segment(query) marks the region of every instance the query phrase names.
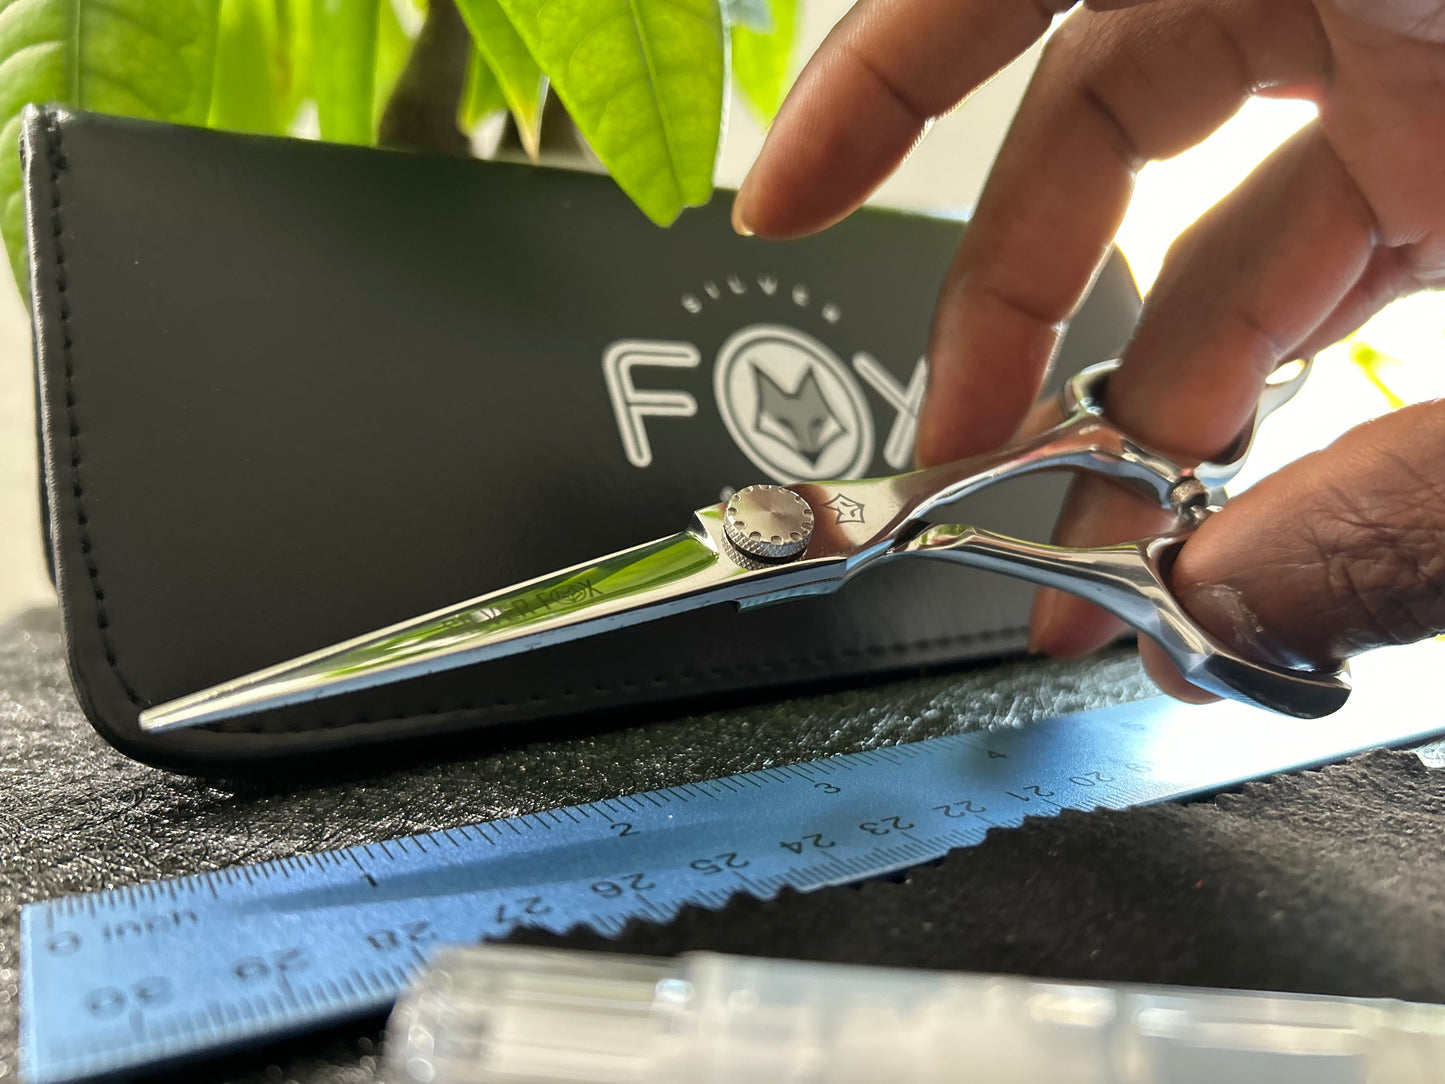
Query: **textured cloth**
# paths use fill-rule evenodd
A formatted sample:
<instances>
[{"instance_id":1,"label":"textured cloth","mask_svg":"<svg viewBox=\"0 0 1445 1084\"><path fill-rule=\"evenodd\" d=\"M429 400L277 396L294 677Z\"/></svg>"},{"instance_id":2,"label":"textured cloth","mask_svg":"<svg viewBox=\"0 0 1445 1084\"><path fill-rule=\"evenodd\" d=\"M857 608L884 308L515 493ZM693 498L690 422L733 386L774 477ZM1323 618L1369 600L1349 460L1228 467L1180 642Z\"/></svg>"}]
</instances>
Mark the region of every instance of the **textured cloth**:
<instances>
[{"instance_id":1,"label":"textured cloth","mask_svg":"<svg viewBox=\"0 0 1445 1084\"><path fill-rule=\"evenodd\" d=\"M695 947L907 965L950 966L1045 975L1211 983L1445 999L1445 772L1429 772L1409 754L1378 754L1335 768L1248 787L1210 803L1032 821L895 882L829 890L763 905L738 900L721 914L690 913L668 928L633 926L622 945L638 951L667 952ZM1118 652L1086 664L1007 663L619 727L585 720L494 737L338 765L328 776L219 783L165 773L128 760L106 746L82 719L65 675L56 615L38 610L0 628L0 769L6 800L0 810L0 1082L16 1075L17 916L21 902L401 835L970 729L1011 724L1144 695L1149 688L1129 653ZM373 1084L378 1081L378 1022L371 1021L182 1070L177 1080Z\"/></svg>"},{"instance_id":2,"label":"textured cloth","mask_svg":"<svg viewBox=\"0 0 1445 1084\"><path fill-rule=\"evenodd\" d=\"M10 1084L16 1072L17 919L23 902L422 832L842 753L995 725L1006 725L1146 695L1150 688L1127 651L1086 665L1004 664L694 714L654 712L643 721L593 718L498 731L492 736L390 749L336 765L322 778L313 761L304 776L223 782L174 775L128 759L107 746L82 718L66 675L56 613L36 610L0 627L0 890L0 1082ZM176 1079L335 1082L373 1081L372 1035L357 1027L214 1067L185 1069Z\"/></svg>"}]
</instances>

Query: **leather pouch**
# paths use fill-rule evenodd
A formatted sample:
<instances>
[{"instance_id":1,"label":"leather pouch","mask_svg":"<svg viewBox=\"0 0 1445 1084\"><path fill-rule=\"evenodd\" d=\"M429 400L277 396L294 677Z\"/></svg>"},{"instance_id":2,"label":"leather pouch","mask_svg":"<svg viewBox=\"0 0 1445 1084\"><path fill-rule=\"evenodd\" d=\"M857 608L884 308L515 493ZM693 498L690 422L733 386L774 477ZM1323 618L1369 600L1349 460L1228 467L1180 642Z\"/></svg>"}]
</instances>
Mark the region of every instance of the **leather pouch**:
<instances>
[{"instance_id":1,"label":"leather pouch","mask_svg":"<svg viewBox=\"0 0 1445 1084\"><path fill-rule=\"evenodd\" d=\"M740 613L727 605L456 671L190 731L145 736L135 722L140 708L445 604L684 528L691 510L752 481L892 473L907 468L924 371L920 358L937 287L962 227L957 221L867 210L813 239L777 245L733 234L724 195L665 230L650 225L605 176L234 135L48 109L29 109L23 127L48 546L62 606L70 671L86 715L111 743L139 758L191 770L221 771L263 758L911 668L1015 651L1023 645L1028 592L1022 585L929 562L882 567L827 598ZM1060 372L1110 356L1127 337L1139 304L1131 280L1116 257L1068 334ZM1063 480L1036 477L968 502L971 521L1024 536L1047 536Z\"/></svg>"}]
</instances>

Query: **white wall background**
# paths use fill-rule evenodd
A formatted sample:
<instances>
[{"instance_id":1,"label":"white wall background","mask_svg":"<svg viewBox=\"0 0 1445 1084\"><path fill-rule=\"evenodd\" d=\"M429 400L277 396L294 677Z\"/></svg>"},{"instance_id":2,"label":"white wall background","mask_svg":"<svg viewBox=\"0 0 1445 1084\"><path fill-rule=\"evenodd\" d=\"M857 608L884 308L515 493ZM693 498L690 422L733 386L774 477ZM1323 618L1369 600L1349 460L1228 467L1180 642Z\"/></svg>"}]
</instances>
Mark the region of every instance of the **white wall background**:
<instances>
[{"instance_id":1,"label":"white wall background","mask_svg":"<svg viewBox=\"0 0 1445 1084\"><path fill-rule=\"evenodd\" d=\"M39 534L30 342L27 318L7 274L0 275L0 621L19 609L54 598L44 573Z\"/></svg>"}]
</instances>

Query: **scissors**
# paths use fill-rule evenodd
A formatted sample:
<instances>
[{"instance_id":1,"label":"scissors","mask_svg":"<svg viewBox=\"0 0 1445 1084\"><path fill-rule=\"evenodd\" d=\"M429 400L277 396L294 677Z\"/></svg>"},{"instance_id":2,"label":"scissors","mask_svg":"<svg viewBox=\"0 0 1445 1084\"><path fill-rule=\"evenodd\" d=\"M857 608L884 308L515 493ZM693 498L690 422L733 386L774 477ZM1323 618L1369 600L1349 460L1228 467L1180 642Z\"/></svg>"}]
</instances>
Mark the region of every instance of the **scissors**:
<instances>
[{"instance_id":1,"label":"scissors","mask_svg":"<svg viewBox=\"0 0 1445 1084\"><path fill-rule=\"evenodd\" d=\"M1340 708L1351 692L1346 670L1289 669L1248 659L1211 635L1188 614L1169 588L1169 569L1182 544L1226 499L1222 488L1241 469L1262 420L1295 395L1310 369L1304 361L1282 369L1266 384L1251 426L1220 462L1187 467L1133 440L1105 417L1104 396L1117 359L1090 367L1068 381L1058 396L1063 420L1042 433L986 454L892 477L748 486L721 502L698 509L682 532L510 587L379 630L142 711L139 726L151 733L214 722L527 651L727 601L745 609L835 592L846 580L884 562L930 558L993 571L1074 594L1097 604L1158 644L1191 684L1214 694L1300 718L1319 718ZM1119 545L1073 548L1019 540L947 520L949 506L996 483L1051 468L1099 473L1129 485L1176 517L1168 532Z\"/></svg>"}]
</instances>

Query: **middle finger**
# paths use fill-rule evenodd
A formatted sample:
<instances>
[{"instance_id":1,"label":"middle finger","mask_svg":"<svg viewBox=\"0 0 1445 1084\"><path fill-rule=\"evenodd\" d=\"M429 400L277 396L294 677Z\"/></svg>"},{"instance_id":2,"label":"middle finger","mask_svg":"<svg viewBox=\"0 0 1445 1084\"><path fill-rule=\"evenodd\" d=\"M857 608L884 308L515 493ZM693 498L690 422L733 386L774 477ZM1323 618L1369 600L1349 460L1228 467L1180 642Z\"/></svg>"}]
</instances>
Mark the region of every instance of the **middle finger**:
<instances>
[{"instance_id":1,"label":"middle finger","mask_svg":"<svg viewBox=\"0 0 1445 1084\"><path fill-rule=\"evenodd\" d=\"M1117 12L1080 12L1070 18L1051 41L1002 150L940 295L930 346L931 390L920 419L917 458L925 465L980 452L1008 440L1034 400L1069 317L1080 303L1122 219L1138 168L1146 160L1174 155L1203 138L1262 86L1318 84L1327 68L1328 48L1314 8L1307 0L1179 0Z\"/></svg>"}]
</instances>

